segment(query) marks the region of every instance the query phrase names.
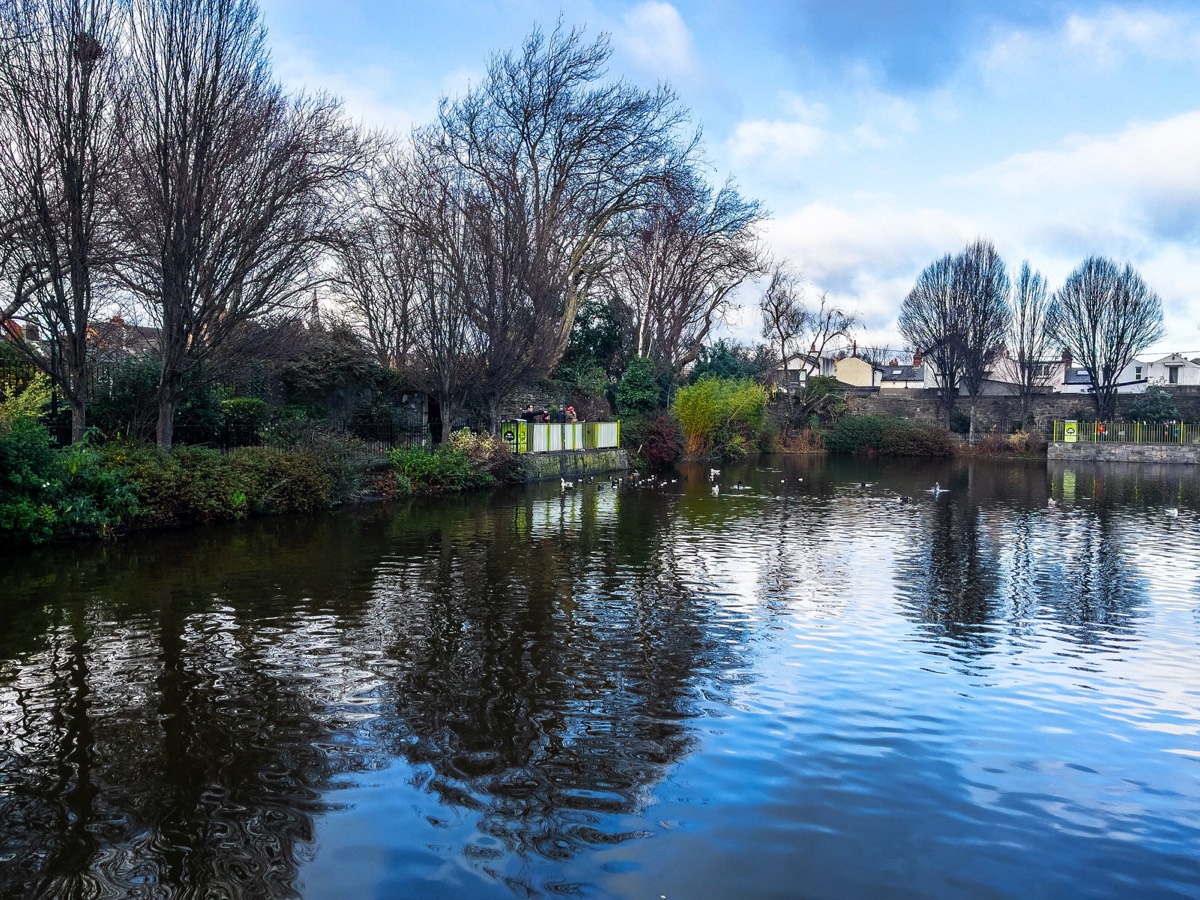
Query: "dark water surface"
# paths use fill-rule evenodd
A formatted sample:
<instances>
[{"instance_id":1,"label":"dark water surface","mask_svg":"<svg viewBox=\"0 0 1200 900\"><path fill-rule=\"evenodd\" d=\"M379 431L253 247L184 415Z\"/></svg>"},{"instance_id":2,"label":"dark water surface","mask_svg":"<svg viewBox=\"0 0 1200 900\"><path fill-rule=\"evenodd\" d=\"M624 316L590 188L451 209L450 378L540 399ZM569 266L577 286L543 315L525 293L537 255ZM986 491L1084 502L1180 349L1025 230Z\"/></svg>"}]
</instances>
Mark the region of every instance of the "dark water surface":
<instances>
[{"instance_id":1,"label":"dark water surface","mask_svg":"<svg viewBox=\"0 0 1200 900\"><path fill-rule=\"evenodd\" d=\"M1191 468L1068 468L1055 464L867 464L783 457L725 469L715 498L700 468L659 489L587 485L562 497L557 485L213 529L128 537L118 543L0 556L0 896L9 897L885 897L1054 898L1200 896L1200 493ZM937 480L951 491L936 498L924 490Z\"/></svg>"}]
</instances>

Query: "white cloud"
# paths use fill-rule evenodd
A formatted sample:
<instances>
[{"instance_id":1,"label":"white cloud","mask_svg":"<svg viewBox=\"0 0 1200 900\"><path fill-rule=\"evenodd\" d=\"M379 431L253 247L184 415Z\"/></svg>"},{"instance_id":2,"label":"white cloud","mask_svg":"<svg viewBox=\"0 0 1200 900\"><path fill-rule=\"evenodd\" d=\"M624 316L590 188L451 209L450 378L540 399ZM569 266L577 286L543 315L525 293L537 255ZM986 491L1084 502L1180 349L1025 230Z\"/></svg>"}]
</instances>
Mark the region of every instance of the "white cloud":
<instances>
[{"instance_id":1,"label":"white cloud","mask_svg":"<svg viewBox=\"0 0 1200 900\"><path fill-rule=\"evenodd\" d=\"M1041 223L1042 230L1090 245L1078 248L1083 252L1114 252L1106 248L1200 238L1200 166L1200 110L1152 123L1134 123L1117 135L1105 137L1075 137L1055 149L1019 154L956 181L959 186L987 191L1008 206L1014 217L1023 209L1029 222Z\"/></svg>"},{"instance_id":2,"label":"white cloud","mask_svg":"<svg viewBox=\"0 0 1200 900\"><path fill-rule=\"evenodd\" d=\"M917 132L919 125L916 109L912 102L892 95L877 94L866 98L864 119L853 131L854 143L859 146L879 150L895 146L902 136Z\"/></svg>"},{"instance_id":3,"label":"white cloud","mask_svg":"<svg viewBox=\"0 0 1200 900\"><path fill-rule=\"evenodd\" d=\"M790 259L819 292L828 290L830 299L861 315L872 339L898 347L893 325L900 305L921 269L936 258L963 246L979 234L976 221L936 208L905 209L881 204L858 212L824 203L810 203L794 213L768 223L768 240L778 254Z\"/></svg>"},{"instance_id":4,"label":"white cloud","mask_svg":"<svg viewBox=\"0 0 1200 900\"><path fill-rule=\"evenodd\" d=\"M624 16L621 28L616 36L619 43L639 66L660 77L680 77L694 74L698 69L693 52L691 33L677 9L671 3L648 0L634 7Z\"/></svg>"},{"instance_id":5,"label":"white cloud","mask_svg":"<svg viewBox=\"0 0 1200 900\"><path fill-rule=\"evenodd\" d=\"M788 181L797 173L796 162L819 152L828 143L828 134L822 127L804 122L775 120L754 120L740 122L728 142L728 149L732 160L739 167L752 166L766 170L772 180Z\"/></svg>"},{"instance_id":6,"label":"white cloud","mask_svg":"<svg viewBox=\"0 0 1200 900\"><path fill-rule=\"evenodd\" d=\"M1200 53L1200 21L1195 16L1144 9L1109 8L1093 15L1071 14L1058 29L1041 32L1015 30L1001 34L981 62L985 75L998 80L1027 71L1034 66L1064 67L1071 66L1089 69L1113 69L1133 56L1157 60L1184 61L1194 60Z\"/></svg>"},{"instance_id":7,"label":"white cloud","mask_svg":"<svg viewBox=\"0 0 1200 900\"><path fill-rule=\"evenodd\" d=\"M277 48L274 55L276 76L290 89L309 92L324 91L341 98L348 116L369 126L406 131L413 125L428 118L437 107L435 103L408 104L397 80L395 72L385 66L371 63L334 71L323 71L307 57L296 53L282 52Z\"/></svg>"}]
</instances>

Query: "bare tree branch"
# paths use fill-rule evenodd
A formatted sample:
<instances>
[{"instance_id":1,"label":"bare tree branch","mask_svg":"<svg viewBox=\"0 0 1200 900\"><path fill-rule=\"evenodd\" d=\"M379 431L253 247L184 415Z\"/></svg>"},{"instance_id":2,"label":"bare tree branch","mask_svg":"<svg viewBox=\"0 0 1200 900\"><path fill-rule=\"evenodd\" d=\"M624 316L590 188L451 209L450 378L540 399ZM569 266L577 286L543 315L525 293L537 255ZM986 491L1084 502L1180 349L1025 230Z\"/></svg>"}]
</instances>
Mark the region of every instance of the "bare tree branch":
<instances>
[{"instance_id":1,"label":"bare tree branch","mask_svg":"<svg viewBox=\"0 0 1200 900\"><path fill-rule=\"evenodd\" d=\"M289 98L271 81L264 32L254 0L132 0L131 54L136 76L132 98L131 149L121 207L131 261L124 271L124 285L141 298L161 326L158 439L160 446L171 446L174 408L182 394L184 373L207 359L245 321L294 306L320 279L317 264L340 224L340 194L362 165L363 146L356 131L342 120L339 104L326 96Z\"/></svg>"},{"instance_id":2,"label":"bare tree branch","mask_svg":"<svg viewBox=\"0 0 1200 900\"><path fill-rule=\"evenodd\" d=\"M1101 257L1089 257L1072 272L1055 295L1051 314L1053 335L1071 355L1074 363L1088 370L1093 386L1093 400L1098 420L1107 420L1113 417L1119 379L1122 372L1137 355L1163 336L1163 312L1160 297L1148 287L1137 272L1128 263L1122 270L1116 263Z\"/></svg>"},{"instance_id":3,"label":"bare tree branch","mask_svg":"<svg viewBox=\"0 0 1200 900\"><path fill-rule=\"evenodd\" d=\"M0 322L23 311L29 321L45 326L52 348L49 353L33 342L17 339L22 351L55 379L72 409L72 437L81 438L86 424L88 328L97 300L98 271L113 262L110 212L105 200L118 167L120 124L118 113L123 108L125 64L118 42L123 25L117 0L5 0L0 5L0 165L0 199L8 216L0 226L0 275L5 293Z\"/></svg>"},{"instance_id":4,"label":"bare tree branch","mask_svg":"<svg viewBox=\"0 0 1200 900\"><path fill-rule=\"evenodd\" d=\"M688 117L668 88L645 92L623 81L604 82L610 51L606 37L586 44L579 30L564 31L561 23L548 35L536 28L519 52L495 56L483 83L459 99L442 101L436 148L461 169L464 181L460 195L481 248L508 256L495 259L485 281L492 303L506 291L505 310L478 319L493 344L500 336L492 329L503 328L524 341L526 329L511 330L516 318L535 321L539 347L530 371L551 371L565 350L579 305L607 260L606 237L615 220L645 206L650 191L692 154L699 138L681 139L680 132ZM520 353L498 353L520 362Z\"/></svg>"},{"instance_id":5,"label":"bare tree branch","mask_svg":"<svg viewBox=\"0 0 1200 900\"><path fill-rule=\"evenodd\" d=\"M899 320L900 331L907 341L935 365L938 373L938 390L949 426L960 385L966 389L974 404L1002 347L1008 323L1008 299L1011 287L1003 262L990 242L978 240L953 257L948 255L928 266L919 277L916 285L902 304Z\"/></svg>"},{"instance_id":6,"label":"bare tree branch","mask_svg":"<svg viewBox=\"0 0 1200 900\"><path fill-rule=\"evenodd\" d=\"M1029 418L1032 398L1046 388L1053 376L1055 347L1051 329L1051 298L1046 280L1025 261L1022 265L1013 290L1011 315L1007 338L1008 355L1001 364L1007 377L1017 384L1021 401L1023 422Z\"/></svg>"},{"instance_id":7,"label":"bare tree branch","mask_svg":"<svg viewBox=\"0 0 1200 900\"><path fill-rule=\"evenodd\" d=\"M635 355L652 357L660 374L674 374L696 358L702 344L729 305L731 293L745 281L763 273L767 267L758 239L758 227L765 214L760 202L743 198L731 182L714 191L695 170L686 170L667 180L653 205L633 216L609 278L614 293L626 307Z\"/></svg>"}]
</instances>

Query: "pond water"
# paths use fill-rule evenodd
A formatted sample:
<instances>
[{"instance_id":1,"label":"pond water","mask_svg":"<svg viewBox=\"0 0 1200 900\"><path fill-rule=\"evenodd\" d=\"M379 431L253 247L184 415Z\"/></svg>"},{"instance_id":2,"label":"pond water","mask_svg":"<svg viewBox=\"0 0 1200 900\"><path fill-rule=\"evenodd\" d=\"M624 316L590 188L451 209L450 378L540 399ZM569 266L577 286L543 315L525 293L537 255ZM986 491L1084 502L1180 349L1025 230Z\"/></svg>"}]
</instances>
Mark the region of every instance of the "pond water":
<instances>
[{"instance_id":1,"label":"pond water","mask_svg":"<svg viewBox=\"0 0 1200 900\"><path fill-rule=\"evenodd\" d=\"M7 897L889 897L1200 897L1200 493L1190 468L1046 464L876 463L769 456L723 470L716 497L699 466L656 488L586 483L563 495L555 485L166 534L0 557L0 895Z\"/></svg>"}]
</instances>

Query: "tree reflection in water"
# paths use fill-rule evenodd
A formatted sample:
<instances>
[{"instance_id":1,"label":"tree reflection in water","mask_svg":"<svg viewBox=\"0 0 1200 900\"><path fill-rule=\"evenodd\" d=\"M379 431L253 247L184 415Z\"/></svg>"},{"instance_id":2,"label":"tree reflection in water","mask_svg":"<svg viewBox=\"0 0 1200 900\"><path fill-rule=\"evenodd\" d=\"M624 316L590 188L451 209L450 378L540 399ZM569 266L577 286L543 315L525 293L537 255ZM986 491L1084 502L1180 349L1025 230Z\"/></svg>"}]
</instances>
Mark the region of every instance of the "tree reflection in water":
<instances>
[{"instance_id":1,"label":"tree reflection in water","mask_svg":"<svg viewBox=\"0 0 1200 900\"><path fill-rule=\"evenodd\" d=\"M611 828L612 814L634 811L666 767L687 751L696 673L715 669L714 647L655 516L616 517L616 499L596 496L489 506L482 499L330 519L248 526L227 532L136 538L117 550L78 548L32 558L23 594L4 606L8 640L0 638L0 755L3 760L0 892L6 896L126 895L136 884L155 895L238 893L252 883L258 896L291 896L334 776L406 759L441 804L473 811L509 853L561 858L582 846L619 842L632 836ZM63 571L51 600L41 587L56 567Z\"/></svg>"},{"instance_id":2,"label":"tree reflection in water","mask_svg":"<svg viewBox=\"0 0 1200 900\"><path fill-rule=\"evenodd\" d=\"M1104 648L1131 634L1148 601L1145 578L1129 558L1147 536L1131 522L1130 508L1141 507L1160 524L1165 510L1173 505L1200 506L1200 495L1192 478L1175 467L1140 466L1068 467L1051 463L1046 479L1014 479L1022 470L967 467L951 493L928 505L918 528L904 542L903 562L896 567L895 580L898 599L916 621L935 627L946 643L969 657L989 652L1001 639L1003 625L1010 636L1029 632L1035 619L1048 619L1058 624L1062 636L1080 646Z\"/></svg>"},{"instance_id":3,"label":"tree reflection in water","mask_svg":"<svg viewBox=\"0 0 1200 900\"><path fill-rule=\"evenodd\" d=\"M1081 654L1127 646L1146 626L1148 572L1170 560L1170 541L1197 519L1197 485L1179 470L955 465L926 468L851 461L788 461L728 473L749 488L712 497L704 475L673 490L533 490L173 534L133 536L114 546L61 548L22 555L0 577L0 896L238 896L292 897L304 890L299 871L316 850L317 818L338 805L340 787L393 765L421 789L415 824L457 818L488 839L445 851L521 893L547 890L521 864L598 856L655 826L643 814L682 760L697 761L703 719L716 714L755 728L748 747L710 730L705 739L748 752L759 765L797 766L768 783L733 765L723 772L732 793L750 778L747 829L780 796L796 796L781 821L817 825L847 821L812 800L802 787L821 783L831 805L845 804L843 783L883 785L863 808L886 808L900 836L913 809L969 794L951 765L910 780L904 806L890 806L898 782L887 765L872 769L841 745L865 722L912 713L924 724L942 711L898 704L880 712L876 683L929 653L953 658L953 676L910 665L939 686L988 669L988 657L1045 647L1038 664L1075 670ZM901 718L882 723L898 745L917 746ZM920 492L937 478L953 492L936 500Z\"/></svg>"},{"instance_id":4,"label":"tree reflection in water","mask_svg":"<svg viewBox=\"0 0 1200 900\"><path fill-rule=\"evenodd\" d=\"M439 554L387 584L384 608L401 619L382 626L397 638L386 651L398 666L393 701L398 734L394 752L428 771L427 786L447 804L477 811L482 831L500 840L506 852L562 859L582 846L619 842L635 835L611 830L611 815L637 811L646 790L688 749L695 675L711 667L715 646L699 624L706 616L685 588L669 546L661 542L649 516L621 517L634 524L634 537L610 521L597 521L594 507L576 508L587 501L576 498L536 500L512 510L517 527L506 528L486 518L470 524L481 533L471 540L443 533Z\"/></svg>"}]
</instances>

